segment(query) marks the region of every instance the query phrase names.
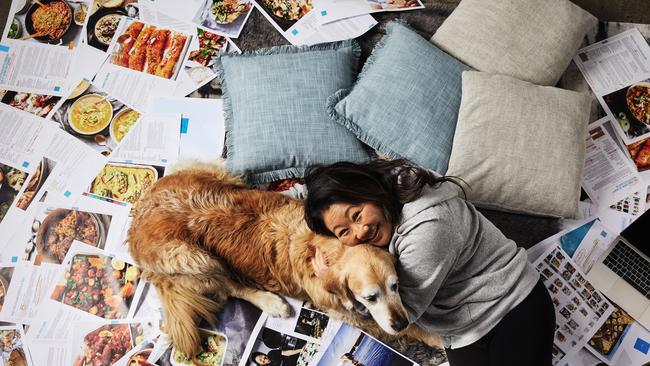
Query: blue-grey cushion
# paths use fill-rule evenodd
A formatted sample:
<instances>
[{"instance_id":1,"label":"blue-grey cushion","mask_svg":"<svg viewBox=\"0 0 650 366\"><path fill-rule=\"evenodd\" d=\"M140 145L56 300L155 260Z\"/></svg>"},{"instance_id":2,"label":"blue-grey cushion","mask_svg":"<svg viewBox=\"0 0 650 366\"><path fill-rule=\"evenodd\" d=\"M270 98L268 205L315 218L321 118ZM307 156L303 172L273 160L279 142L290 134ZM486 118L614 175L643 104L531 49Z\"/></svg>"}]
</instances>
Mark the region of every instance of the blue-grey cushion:
<instances>
[{"instance_id":1,"label":"blue-grey cushion","mask_svg":"<svg viewBox=\"0 0 650 366\"><path fill-rule=\"evenodd\" d=\"M406 158L422 166L444 174L447 169L461 98L462 72L470 68L437 48L405 25L398 22L392 22L387 25L387 33L375 47L353 88L341 90L328 99L328 111L333 119L353 132L359 139L379 152L391 158Z\"/></svg>"},{"instance_id":2,"label":"blue-grey cushion","mask_svg":"<svg viewBox=\"0 0 650 366\"><path fill-rule=\"evenodd\" d=\"M349 88L355 80L358 70L360 47L353 40L312 46L281 46L240 54L222 54L216 65L222 82L224 111L226 131L226 168L237 174L244 174L251 182L260 183L295 177L302 177L306 167L313 164L328 164L339 161L365 161L372 158L367 148L343 127L331 121L326 110L327 97L342 88Z\"/></svg>"}]
</instances>

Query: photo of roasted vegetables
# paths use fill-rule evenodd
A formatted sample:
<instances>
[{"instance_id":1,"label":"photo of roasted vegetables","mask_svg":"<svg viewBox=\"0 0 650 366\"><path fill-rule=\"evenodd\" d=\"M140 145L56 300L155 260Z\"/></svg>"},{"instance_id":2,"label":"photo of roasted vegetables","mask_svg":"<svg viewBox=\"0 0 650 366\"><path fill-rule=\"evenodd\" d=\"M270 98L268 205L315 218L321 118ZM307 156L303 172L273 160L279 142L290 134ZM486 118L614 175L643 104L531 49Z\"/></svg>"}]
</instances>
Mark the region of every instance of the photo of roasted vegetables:
<instances>
[{"instance_id":1,"label":"photo of roasted vegetables","mask_svg":"<svg viewBox=\"0 0 650 366\"><path fill-rule=\"evenodd\" d=\"M247 13L252 7L251 3L246 1L240 2L237 0L214 0L210 8L210 13L217 24L228 24L233 22L241 16Z\"/></svg>"},{"instance_id":2,"label":"photo of roasted vegetables","mask_svg":"<svg viewBox=\"0 0 650 366\"><path fill-rule=\"evenodd\" d=\"M227 45L226 38L213 33L207 32L199 28L197 29L199 49L190 51L188 59L204 66L208 66L212 64L213 57L223 50L225 50Z\"/></svg>"},{"instance_id":3,"label":"photo of roasted vegetables","mask_svg":"<svg viewBox=\"0 0 650 366\"><path fill-rule=\"evenodd\" d=\"M57 285L51 297L55 300L91 314L107 319L122 319L126 317L131 306L139 280L140 272L138 268L121 260L103 255L76 254L72 258L70 266L64 274L63 283Z\"/></svg>"}]
</instances>

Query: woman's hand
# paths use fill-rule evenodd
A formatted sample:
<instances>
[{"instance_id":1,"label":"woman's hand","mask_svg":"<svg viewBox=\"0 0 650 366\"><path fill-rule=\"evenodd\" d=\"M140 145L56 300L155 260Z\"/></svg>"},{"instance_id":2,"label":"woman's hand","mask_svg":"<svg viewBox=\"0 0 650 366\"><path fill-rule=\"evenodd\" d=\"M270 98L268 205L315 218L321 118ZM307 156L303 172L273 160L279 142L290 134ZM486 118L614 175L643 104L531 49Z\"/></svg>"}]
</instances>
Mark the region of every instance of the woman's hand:
<instances>
[{"instance_id":1,"label":"woman's hand","mask_svg":"<svg viewBox=\"0 0 650 366\"><path fill-rule=\"evenodd\" d=\"M312 265L314 272L317 277L322 278L326 275L329 269L326 257L317 247L316 250L315 255L312 261Z\"/></svg>"}]
</instances>

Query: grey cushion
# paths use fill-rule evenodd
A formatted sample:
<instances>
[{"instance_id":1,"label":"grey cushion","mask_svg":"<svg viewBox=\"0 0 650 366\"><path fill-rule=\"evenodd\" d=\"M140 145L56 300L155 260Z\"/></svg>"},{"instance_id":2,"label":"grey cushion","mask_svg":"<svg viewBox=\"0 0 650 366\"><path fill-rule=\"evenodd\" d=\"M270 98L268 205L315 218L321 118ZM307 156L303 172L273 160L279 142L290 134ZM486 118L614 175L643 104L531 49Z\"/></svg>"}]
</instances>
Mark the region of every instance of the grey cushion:
<instances>
[{"instance_id":1,"label":"grey cushion","mask_svg":"<svg viewBox=\"0 0 650 366\"><path fill-rule=\"evenodd\" d=\"M462 72L470 68L438 49L405 25L393 21L387 25L387 34L374 49L352 90L339 90L328 102L328 109L333 119L350 130L363 142L391 158L407 158L420 165L444 174L446 170L460 103Z\"/></svg>"},{"instance_id":2,"label":"grey cushion","mask_svg":"<svg viewBox=\"0 0 650 366\"><path fill-rule=\"evenodd\" d=\"M463 73L463 93L455 136L447 174L460 177L469 184L468 199L480 207L510 212L557 217L575 217L578 213L578 205L585 150L585 135L589 117L591 99L588 95L551 87L539 86L507 76L473 71Z\"/></svg>"},{"instance_id":3,"label":"grey cushion","mask_svg":"<svg viewBox=\"0 0 650 366\"><path fill-rule=\"evenodd\" d=\"M222 81L226 130L226 166L232 172L247 175L250 181L257 183L302 176L306 167L312 164L327 164L342 160L363 161L370 159L369 151L352 134L329 119L326 109L327 96L342 88L349 88L355 80L360 50L354 41L339 42L308 47L281 46L242 54L224 54L218 59L217 68Z\"/></svg>"},{"instance_id":4,"label":"grey cushion","mask_svg":"<svg viewBox=\"0 0 650 366\"><path fill-rule=\"evenodd\" d=\"M431 39L434 44L477 70L508 75L540 85L555 85L575 54L585 34L593 28L598 21L595 17L567 0L463 0L439 28Z\"/></svg>"}]
</instances>

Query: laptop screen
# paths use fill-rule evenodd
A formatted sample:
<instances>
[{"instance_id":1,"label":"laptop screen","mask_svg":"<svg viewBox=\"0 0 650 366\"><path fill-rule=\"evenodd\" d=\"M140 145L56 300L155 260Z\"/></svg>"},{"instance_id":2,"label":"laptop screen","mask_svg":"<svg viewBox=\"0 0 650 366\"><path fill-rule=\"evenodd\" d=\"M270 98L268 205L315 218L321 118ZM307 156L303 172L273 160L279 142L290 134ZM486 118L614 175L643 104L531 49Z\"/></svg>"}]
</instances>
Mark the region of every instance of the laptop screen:
<instances>
[{"instance_id":1,"label":"laptop screen","mask_svg":"<svg viewBox=\"0 0 650 366\"><path fill-rule=\"evenodd\" d=\"M643 214L634 222L625 229L620 235L636 248L650 258L650 209Z\"/></svg>"}]
</instances>

